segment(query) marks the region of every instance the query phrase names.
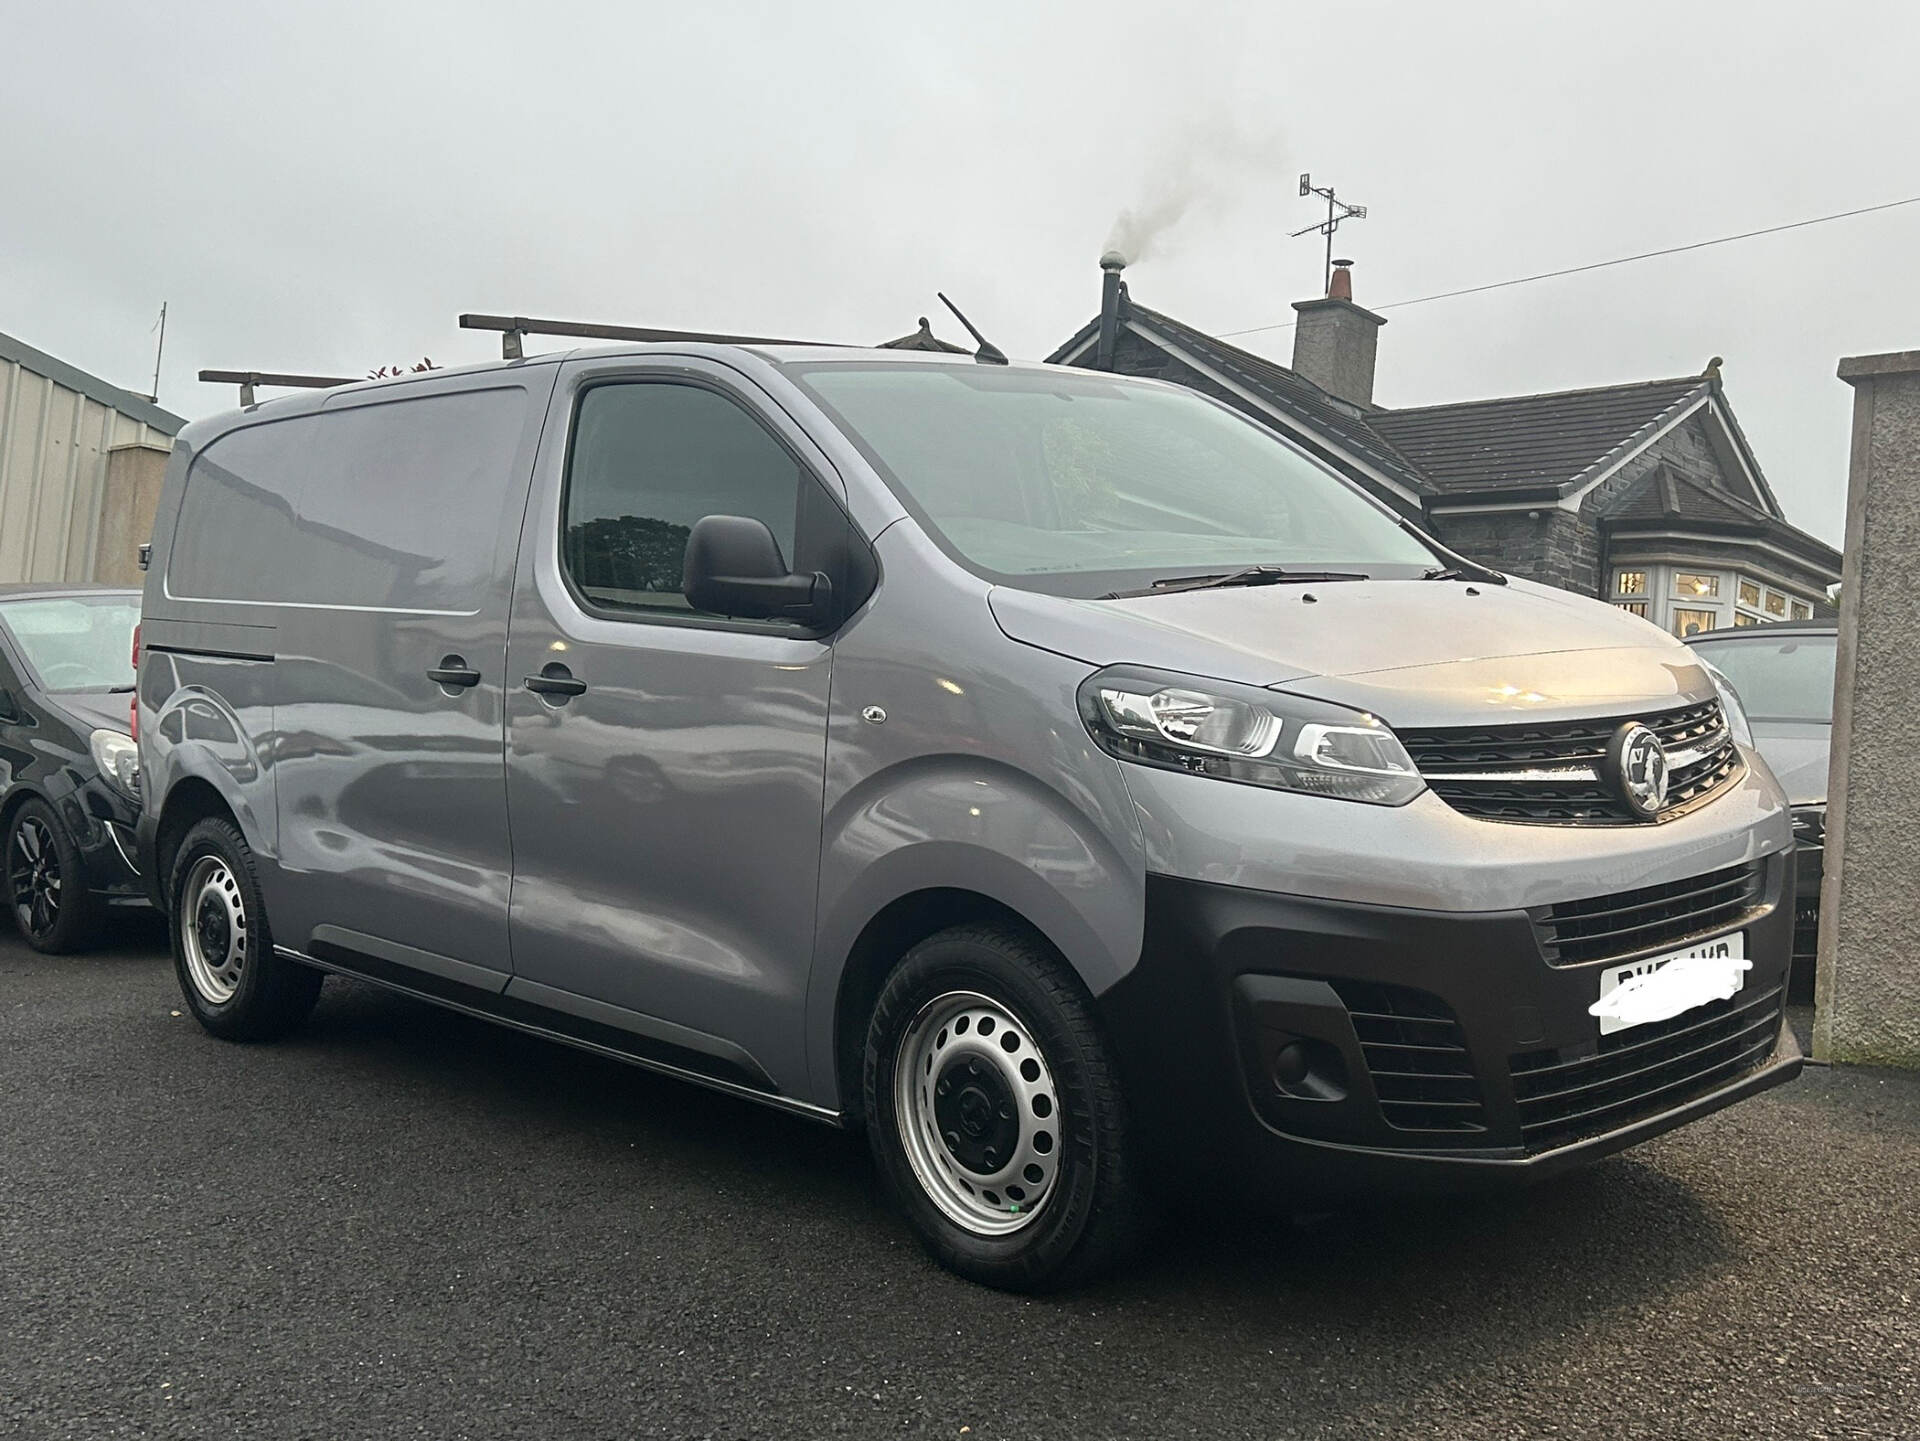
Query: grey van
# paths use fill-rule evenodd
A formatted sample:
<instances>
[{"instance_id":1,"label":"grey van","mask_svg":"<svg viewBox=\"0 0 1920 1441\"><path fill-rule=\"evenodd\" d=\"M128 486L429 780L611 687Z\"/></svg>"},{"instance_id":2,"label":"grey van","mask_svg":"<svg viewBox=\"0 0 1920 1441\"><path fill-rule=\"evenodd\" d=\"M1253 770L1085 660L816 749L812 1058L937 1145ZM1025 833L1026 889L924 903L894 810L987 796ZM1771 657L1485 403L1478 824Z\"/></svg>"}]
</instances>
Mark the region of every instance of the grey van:
<instances>
[{"instance_id":1,"label":"grey van","mask_svg":"<svg viewBox=\"0 0 1920 1441\"><path fill-rule=\"evenodd\" d=\"M1280 1205L1380 1188L1457 1187L1558 1173L1790 1079L1802 1062L1782 1019L1793 842L1786 802L1715 683L1686 648L1619 610L1472 566L1269 431L1197 393L1147 380L958 356L792 346L673 343L574 352L278 399L187 427L176 442L154 532L138 670L143 870L168 913L185 1004L215 1036L264 1041L300 1023L329 972L353 976L866 1135L880 1171L934 1255L971 1278L1026 1289L1086 1276L1125 1252L1156 1207L1223 1191Z\"/></svg>"}]
</instances>

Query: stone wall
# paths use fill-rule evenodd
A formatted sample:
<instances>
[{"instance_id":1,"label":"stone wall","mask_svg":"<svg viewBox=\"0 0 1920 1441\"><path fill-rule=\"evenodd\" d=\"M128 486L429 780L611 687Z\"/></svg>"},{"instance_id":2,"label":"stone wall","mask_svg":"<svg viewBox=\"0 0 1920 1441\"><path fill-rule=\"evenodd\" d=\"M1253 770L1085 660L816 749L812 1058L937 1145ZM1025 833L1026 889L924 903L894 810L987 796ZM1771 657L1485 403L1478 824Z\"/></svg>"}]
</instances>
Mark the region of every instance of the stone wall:
<instances>
[{"instance_id":1,"label":"stone wall","mask_svg":"<svg viewBox=\"0 0 1920 1441\"><path fill-rule=\"evenodd\" d=\"M1601 583L1599 530L1592 515L1571 513L1545 500L1536 509L1460 514L1441 513L1433 518L1432 531L1446 545L1469 558L1512 575L1596 597Z\"/></svg>"},{"instance_id":2,"label":"stone wall","mask_svg":"<svg viewBox=\"0 0 1920 1441\"><path fill-rule=\"evenodd\" d=\"M1838 373L1855 388L1829 808L1816 988L1815 1056L1824 1059L1920 1067L1920 824L1920 646L1920 589L1913 584L1914 556L1920 556L1920 351L1844 359Z\"/></svg>"},{"instance_id":3,"label":"stone wall","mask_svg":"<svg viewBox=\"0 0 1920 1441\"><path fill-rule=\"evenodd\" d=\"M1695 412L1622 468L1619 478L1629 483L1660 464L1691 480L1720 489L1749 504L1764 507L1743 482L1736 486L1729 484L1719 455L1709 436L1703 413ZM1596 491L1596 495L1609 489L1611 482Z\"/></svg>"}]
</instances>

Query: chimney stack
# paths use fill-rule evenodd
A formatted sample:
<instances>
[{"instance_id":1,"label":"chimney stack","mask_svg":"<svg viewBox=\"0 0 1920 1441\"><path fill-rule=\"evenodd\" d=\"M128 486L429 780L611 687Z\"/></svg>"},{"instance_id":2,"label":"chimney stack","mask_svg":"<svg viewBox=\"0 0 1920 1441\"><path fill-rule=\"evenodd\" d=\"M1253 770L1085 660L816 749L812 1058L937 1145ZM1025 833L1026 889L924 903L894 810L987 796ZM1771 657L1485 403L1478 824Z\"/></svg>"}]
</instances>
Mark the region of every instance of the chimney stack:
<instances>
[{"instance_id":1,"label":"chimney stack","mask_svg":"<svg viewBox=\"0 0 1920 1441\"><path fill-rule=\"evenodd\" d=\"M1378 329L1386 320L1356 304L1352 299L1351 260L1335 258L1326 298L1293 303L1298 314L1292 364L1294 371L1336 397L1363 408L1372 408Z\"/></svg>"},{"instance_id":2,"label":"chimney stack","mask_svg":"<svg viewBox=\"0 0 1920 1441\"><path fill-rule=\"evenodd\" d=\"M1116 250L1110 250L1101 257L1100 264L1103 273L1102 298L1096 356L1096 367L1109 372L1113 369L1123 285L1121 274L1127 264L1126 257Z\"/></svg>"}]
</instances>

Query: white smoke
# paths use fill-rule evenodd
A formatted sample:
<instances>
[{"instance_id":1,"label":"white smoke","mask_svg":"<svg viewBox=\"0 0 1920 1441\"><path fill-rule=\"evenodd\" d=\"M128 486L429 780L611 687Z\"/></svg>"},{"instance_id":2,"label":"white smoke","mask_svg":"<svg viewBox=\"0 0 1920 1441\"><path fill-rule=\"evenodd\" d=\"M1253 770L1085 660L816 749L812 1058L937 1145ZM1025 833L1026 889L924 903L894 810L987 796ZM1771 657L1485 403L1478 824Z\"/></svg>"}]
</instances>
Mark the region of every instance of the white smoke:
<instances>
[{"instance_id":1,"label":"white smoke","mask_svg":"<svg viewBox=\"0 0 1920 1441\"><path fill-rule=\"evenodd\" d=\"M1143 201L1120 212L1111 229L1106 249L1119 252L1131 264L1168 252L1171 235L1187 217L1219 208L1244 189L1254 186L1279 186L1289 179L1282 137L1277 130L1251 128L1231 119L1190 121L1169 135L1147 170Z\"/></svg>"}]
</instances>

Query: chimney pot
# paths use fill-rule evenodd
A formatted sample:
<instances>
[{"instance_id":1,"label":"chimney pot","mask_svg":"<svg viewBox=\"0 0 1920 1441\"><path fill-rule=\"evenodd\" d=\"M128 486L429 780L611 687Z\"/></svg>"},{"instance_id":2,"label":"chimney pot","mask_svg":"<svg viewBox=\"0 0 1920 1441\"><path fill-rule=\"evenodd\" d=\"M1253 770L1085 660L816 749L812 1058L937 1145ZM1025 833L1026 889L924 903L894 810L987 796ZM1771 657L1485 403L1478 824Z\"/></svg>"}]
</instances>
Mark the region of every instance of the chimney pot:
<instances>
[{"instance_id":1,"label":"chimney pot","mask_svg":"<svg viewBox=\"0 0 1920 1441\"><path fill-rule=\"evenodd\" d=\"M1332 264L1333 268L1329 278L1327 293L1329 298L1341 299L1351 302L1353 297L1350 268L1353 263L1350 259L1333 259Z\"/></svg>"},{"instance_id":2,"label":"chimney pot","mask_svg":"<svg viewBox=\"0 0 1920 1441\"><path fill-rule=\"evenodd\" d=\"M1113 370L1124 287L1121 276L1126 264L1126 257L1116 250L1110 250L1101 257L1102 281L1102 298L1095 358L1096 368L1107 371Z\"/></svg>"}]
</instances>

